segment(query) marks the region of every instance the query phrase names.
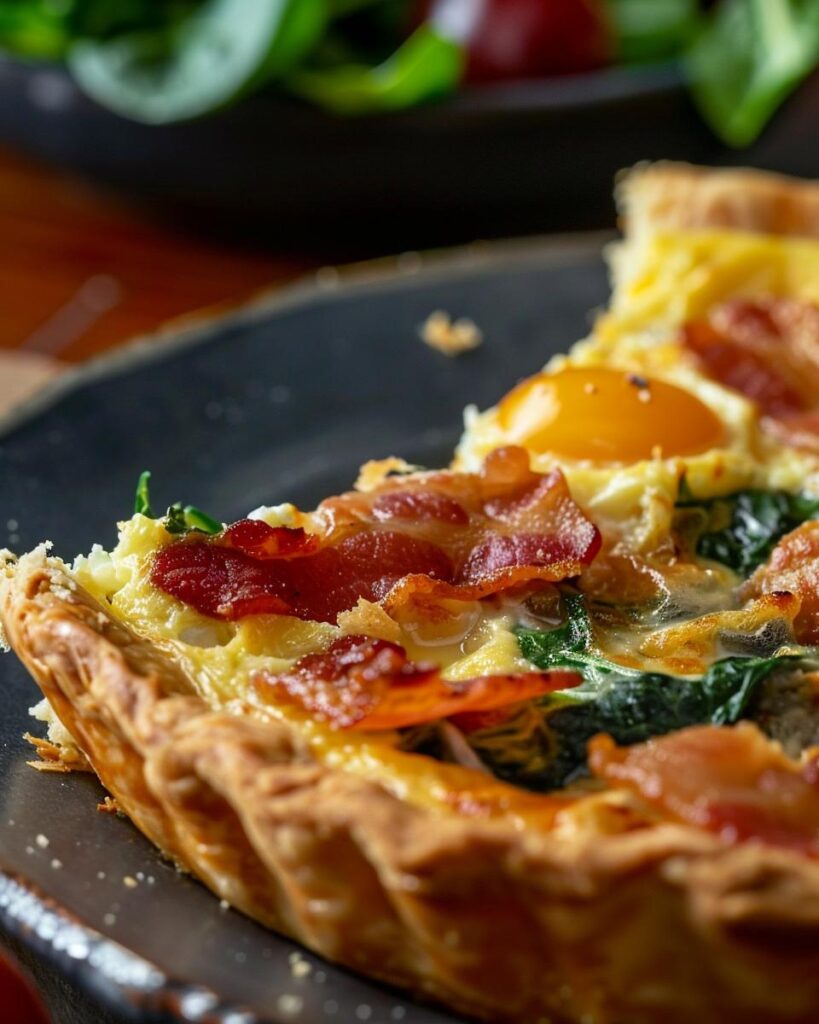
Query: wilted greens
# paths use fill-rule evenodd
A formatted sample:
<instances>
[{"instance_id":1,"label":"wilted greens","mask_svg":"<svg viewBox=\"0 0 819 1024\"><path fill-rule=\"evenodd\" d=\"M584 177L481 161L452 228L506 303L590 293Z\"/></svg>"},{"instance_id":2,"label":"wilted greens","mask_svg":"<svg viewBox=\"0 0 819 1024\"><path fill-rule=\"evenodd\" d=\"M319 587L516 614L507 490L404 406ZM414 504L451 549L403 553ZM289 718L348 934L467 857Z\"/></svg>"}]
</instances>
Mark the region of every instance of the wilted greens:
<instances>
[{"instance_id":1,"label":"wilted greens","mask_svg":"<svg viewBox=\"0 0 819 1024\"><path fill-rule=\"evenodd\" d=\"M193 531L214 535L222 532L224 525L194 506L176 502L168 508L163 520L166 531L171 534L183 534ZM134 513L143 515L149 518L157 518L152 509L149 488L151 473L147 470L140 473L134 499Z\"/></svg>"},{"instance_id":2,"label":"wilted greens","mask_svg":"<svg viewBox=\"0 0 819 1024\"><path fill-rule=\"evenodd\" d=\"M591 626L581 595L571 594L564 597L566 623L552 630L517 629L518 642L525 657L540 669L569 668L583 675L582 685L550 695L520 709L499 724L470 732L467 738L475 751L488 767L501 778L535 789L559 788L586 770L586 745L595 733L606 732L620 744L631 744L696 724L730 725L745 717L761 683L781 668L794 666L799 659L793 656L763 657L727 657L713 663L701 677L680 677L654 672L642 672L621 666L593 651Z\"/></svg>"},{"instance_id":3,"label":"wilted greens","mask_svg":"<svg viewBox=\"0 0 819 1024\"><path fill-rule=\"evenodd\" d=\"M693 535L697 554L724 564L743 575L747 575L767 559L777 542L786 534L807 520L819 516L819 499L781 491L766 491L749 489L725 496L701 501L687 499L678 503L677 523L684 533Z\"/></svg>"}]
</instances>

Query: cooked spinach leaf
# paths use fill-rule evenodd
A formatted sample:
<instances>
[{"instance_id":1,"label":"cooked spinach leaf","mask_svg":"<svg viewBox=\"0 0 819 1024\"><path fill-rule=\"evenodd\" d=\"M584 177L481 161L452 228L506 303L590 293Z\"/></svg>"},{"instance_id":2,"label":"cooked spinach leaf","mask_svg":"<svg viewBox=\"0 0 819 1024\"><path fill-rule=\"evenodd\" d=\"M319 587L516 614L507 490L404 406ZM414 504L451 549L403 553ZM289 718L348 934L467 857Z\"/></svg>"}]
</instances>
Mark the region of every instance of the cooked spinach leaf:
<instances>
[{"instance_id":1,"label":"cooked spinach leaf","mask_svg":"<svg viewBox=\"0 0 819 1024\"><path fill-rule=\"evenodd\" d=\"M546 696L497 726L473 732L467 738L483 761L501 778L537 789L558 788L585 771L587 742L596 734L605 731L621 744L631 744L696 724L730 725L745 716L759 685L774 672L799 660L797 656L761 657L732 656L713 663L701 677L681 677L653 672L642 672L617 664L593 651L591 626L580 594L565 595L566 623L552 630L517 629L517 637L523 655L540 669L569 668L583 675L582 685Z\"/></svg>"},{"instance_id":2,"label":"cooked spinach leaf","mask_svg":"<svg viewBox=\"0 0 819 1024\"><path fill-rule=\"evenodd\" d=\"M566 617L565 624L550 630L532 630L518 627L516 634L522 654L540 669L561 668L573 669L583 675L585 684L600 685L612 674L631 674L630 670L606 659L592 651L592 631L590 621L582 594L567 593L561 598ZM558 691L558 700L565 692Z\"/></svg>"},{"instance_id":3,"label":"cooked spinach leaf","mask_svg":"<svg viewBox=\"0 0 819 1024\"><path fill-rule=\"evenodd\" d=\"M164 518L165 529L171 534L182 534L192 531L197 531L212 535L222 532L224 526L195 506L176 502L168 508ZM134 499L134 513L154 519L158 518L153 511L150 500L149 487L151 472L146 470L140 473Z\"/></svg>"},{"instance_id":4,"label":"cooked spinach leaf","mask_svg":"<svg viewBox=\"0 0 819 1024\"><path fill-rule=\"evenodd\" d=\"M140 475L137 486L134 499L134 513L143 515L149 518L155 518L150 503L149 485L151 476L150 470L145 470Z\"/></svg>"},{"instance_id":5,"label":"cooked spinach leaf","mask_svg":"<svg viewBox=\"0 0 819 1024\"><path fill-rule=\"evenodd\" d=\"M766 491L749 489L723 497L699 501L687 499L677 504L683 514L677 518L680 524L688 516L687 529L697 534L696 550L699 555L722 563L744 575L748 575L767 558L778 541L787 533L809 519L819 515L819 499L781 491Z\"/></svg>"},{"instance_id":6,"label":"cooked spinach leaf","mask_svg":"<svg viewBox=\"0 0 819 1024\"><path fill-rule=\"evenodd\" d=\"M168 508L165 519L165 529L172 534L182 534L192 531L197 531L212 535L222 532L223 525L193 505L184 505L180 502L176 502Z\"/></svg>"}]
</instances>

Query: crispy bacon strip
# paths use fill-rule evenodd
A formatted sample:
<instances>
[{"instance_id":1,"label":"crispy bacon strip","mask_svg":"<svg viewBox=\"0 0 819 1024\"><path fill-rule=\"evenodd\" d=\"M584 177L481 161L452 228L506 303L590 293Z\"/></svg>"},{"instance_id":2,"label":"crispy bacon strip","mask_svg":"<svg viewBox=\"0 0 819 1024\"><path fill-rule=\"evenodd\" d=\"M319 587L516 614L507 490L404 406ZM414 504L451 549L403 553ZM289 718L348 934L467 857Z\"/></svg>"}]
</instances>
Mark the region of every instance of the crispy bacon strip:
<instances>
[{"instance_id":1,"label":"crispy bacon strip","mask_svg":"<svg viewBox=\"0 0 819 1024\"><path fill-rule=\"evenodd\" d=\"M634 791L669 816L715 833L726 843L754 841L819 856L819 760L813 759L801 766L784 755L779 746L766 738L754 724L743 723L731 728L704 726L685 729L632 747L617 747L610 736L596 736L589 745L589 763L593 774L614 784Z\"/></svg>"},{"instance_id":2,"label":"crispy bacon strip","mask_svg":"<svg viewBox=\"0 0 819 1024\"><path fill-rule=\"evenodd\" d=\"M208 615L231 620L258 613L290 614L305 619L335 622L339 613L354 607L359 599L383 603L389 612L410 600L436 598L475 600L515 586L541 581L552 582L575 576L592 560L600 546L600 534L573 501L560 471L541 475L530 472L526 451L510 447L490 453L480 474L443 472L388 481L371 493L353 492L325 501L312 516L318 532L269 526L259 521L239 521L218 537L206 540L190 537L165 547L155 555L151 576L153 584Z\"/></svg>"},{"instance_id":3,"label":"crispy bacon strip","mask_svg":"<svg viewBox=\"0 0 819 1024\"><path fill-rule=\"evenodd\" d=\"M304 656L287 672L276 675L260 674L255 678L256 692L299 706L339 728L362 730L394 729L436 720L466 711L487 711L579 684L582 678L576 673L559 671L544 673L532 672L481 677L456 683L444 681L435 665L414 663L408 660L405 650L397 644L364 636L348 635L334 642L326 652Z\"/></svg>"},{"instance_id":4,"label":"crispy bacon strip","mask_svg":"<svg viewBox=\"0 0 819 1024\"><path fill-rule=\"evenodd\" d=\"M763 426L781 440L796 447L819 449L819 307L800 300L770 297L754 301L736 299L715 307L705 319L687 324L683 329L683 342L710 376L755 401L764 417Z\"/></svg>"},{"instance_id":5,"label":"crispy bacon strip","mask_svg":"<svg viewBox=\"0 0 819 1024\"><path fill-rule=\"evenodd\" d=\"M765 594L789 593L800 599L799 610L794 620L794 635L800 643L811 645L819 642L819 521L811 520L802 524L782 538L771 553L767 562L760 566L743 586L741 593L742 598L755 598Z\"/></svg>"}]
</instances>

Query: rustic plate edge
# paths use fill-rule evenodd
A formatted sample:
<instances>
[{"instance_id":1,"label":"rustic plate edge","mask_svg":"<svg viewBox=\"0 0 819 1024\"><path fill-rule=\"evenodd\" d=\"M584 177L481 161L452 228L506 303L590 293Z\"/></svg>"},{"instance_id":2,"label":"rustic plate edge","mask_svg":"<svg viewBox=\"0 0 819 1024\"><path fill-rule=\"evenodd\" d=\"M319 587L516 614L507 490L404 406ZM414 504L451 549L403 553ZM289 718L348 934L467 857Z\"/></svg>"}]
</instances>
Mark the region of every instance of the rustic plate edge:
<instances>
[{"instance_id":1,"label":"rustic plate edge","mask_svg":"<svg viewBox=\"0 0 819 1024\"><path fill-rule=\"evenodd\" d=\"M266 288L237 308L215 314L194 312L184 317L184 326L174 321L150 333L137 336L112 351L65 371L30 397L0 416L0 440L57 404L60 400L88 383L115 378L141 366L161 362L172 354L206 342L222 329L253 323L268 315L279 315L318 302L328 302L340 294L364 296L397 286L411 288L416 281L427 279L453 280L487 268L502 261L509 261L524 265L540 263L546 265L568 258L579 260L601 254L604 247L616 238L615 232L593 231L530 238L472 243L466 246L400 254L376 260L324 268L284 286Z\"/></svg>"}]
</instances>

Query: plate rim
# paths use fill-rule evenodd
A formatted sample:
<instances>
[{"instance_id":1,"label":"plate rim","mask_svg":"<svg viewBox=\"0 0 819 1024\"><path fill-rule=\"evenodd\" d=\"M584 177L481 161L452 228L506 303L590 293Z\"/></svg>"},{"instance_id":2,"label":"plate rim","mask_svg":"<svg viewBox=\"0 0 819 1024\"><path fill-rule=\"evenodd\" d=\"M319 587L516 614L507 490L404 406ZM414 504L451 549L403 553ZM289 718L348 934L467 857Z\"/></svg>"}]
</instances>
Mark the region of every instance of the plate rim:
<instances>
[{"instance_id":1,"label":"plate rim","mask_svg":"<svg viewBox=\"0 0 819 1024\"><path fill-rule=\"evenodd\" d=\"M282 1024L282 1018L259 1013L239 1004L223 1000L214 989L207 985L174 978L152 961L93 928L21 873L0 866L0 923L5 932L16 939L52 968L108 1010L121 1013L126 1007L133 1020L146 1024L172 1019L180 1024ZM124 967L145 982L123 982L117 973Z\"/></svg>"},{"instance_id":2,"label":"plate rim","mask_svg":"<svg viewBox=\"0 0 819 1024\"><path fill-rule=\"evenodd\" d=\"M577 260L597 254L603 259L606 247L618 237L616 231L598 230L474 242L466 245L419 251L410 251L371 260L321 267L286 284L263 287L246 301L225 311L193 311L172 319L150 332L138 334L112 349L79 364L72 365L30 396L0 415L0 442L87 384L112 379L144 366L160 363L179 352L207 342L215 333L232 326L245 326L270 315L275 316L340 296L364 296L393 288L411 288L416 281L436 279L444 282L484 270L502 262L514 262L524 266L536 263L547 266L570 257Z\"/></svg>"},{"instance_id":3,"label":"plate rim","mask_svg":"<svg viewBox=\"0 0 819 1024\"><path fill-rule=\"evenodd\" d=\"M606 107L630 98L683 92L687 87L683 65L679 58L667 57L662 59L625 64L613 63L584 71L515 80L471 84L441 98L396 111L377 111L348 118L362 123L381 124L398 121L405 125L414 122L420 125L437 121L443 125L453 114L469 119L504 114L543 114L594 106ZM96 101L83 90L64 64L44 59L26 58L13 53L2 53L0 57L0 75L25 80L39 74L55 75L70 89L74 100L86 105L99 118L113 118L139 129L153 126L121 114ZM336 122L339 116L322 108L275 90L275 82L272 88L263 88L246 97L243 105L299 115L307 122ZM240 104L232 104L224 111L213 111L205 115L205 122L222 113L229 115ZM193 123L198 119L185 119L161 126L166 129Z\"/></svg>"}]
</instances>

